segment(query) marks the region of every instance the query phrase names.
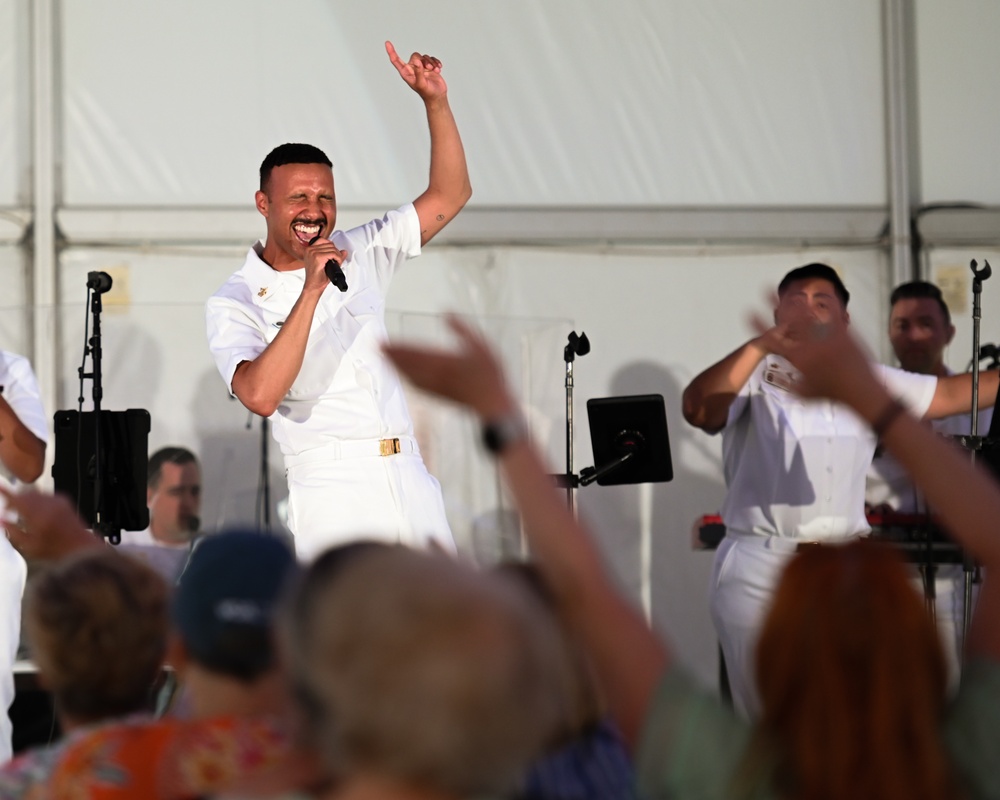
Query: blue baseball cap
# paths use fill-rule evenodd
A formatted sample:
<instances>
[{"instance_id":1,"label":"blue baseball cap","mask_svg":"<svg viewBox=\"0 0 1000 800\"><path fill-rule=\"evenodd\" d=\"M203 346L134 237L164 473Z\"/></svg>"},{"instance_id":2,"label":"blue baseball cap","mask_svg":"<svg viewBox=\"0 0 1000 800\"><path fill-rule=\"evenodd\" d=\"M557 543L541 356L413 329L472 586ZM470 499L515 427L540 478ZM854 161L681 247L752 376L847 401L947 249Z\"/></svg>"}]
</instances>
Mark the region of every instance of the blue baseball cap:
<instances>
[{"instance_id":1,"label":"blue baseball cap","mask_svg":"<svg viewBox=\"0 0 1000 800\"><path fill-rule=\"evenodd\" d=\"M185 566L178 579L172 601L172 620L192 659L208 669L250 680L271 666L274 661L271 633L274 615L284 588L297 569L297 562L289 545L277 536L249 530L229 530L205 536L197 541Z\"/></svg>"}]
</instances>

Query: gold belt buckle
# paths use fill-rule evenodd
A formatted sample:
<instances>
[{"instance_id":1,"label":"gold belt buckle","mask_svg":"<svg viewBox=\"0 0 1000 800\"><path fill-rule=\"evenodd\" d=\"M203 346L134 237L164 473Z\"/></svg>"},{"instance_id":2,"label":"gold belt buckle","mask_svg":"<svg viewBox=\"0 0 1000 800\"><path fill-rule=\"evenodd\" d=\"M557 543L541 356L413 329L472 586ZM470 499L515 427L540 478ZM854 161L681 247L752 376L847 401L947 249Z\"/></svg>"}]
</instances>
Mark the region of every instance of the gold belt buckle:
<instances>
[{"instance_id":1,"label":"gold belt buckle","mask_svg":"<svg viewBox=\"0 0 1000 800\"><path fill-rule=\"evenodd\" d=\"M380 439L379 444L380 456L384 457L400 453L401 451L400 438L392 438L390 439Z\"/></svg>"}]
</instances>

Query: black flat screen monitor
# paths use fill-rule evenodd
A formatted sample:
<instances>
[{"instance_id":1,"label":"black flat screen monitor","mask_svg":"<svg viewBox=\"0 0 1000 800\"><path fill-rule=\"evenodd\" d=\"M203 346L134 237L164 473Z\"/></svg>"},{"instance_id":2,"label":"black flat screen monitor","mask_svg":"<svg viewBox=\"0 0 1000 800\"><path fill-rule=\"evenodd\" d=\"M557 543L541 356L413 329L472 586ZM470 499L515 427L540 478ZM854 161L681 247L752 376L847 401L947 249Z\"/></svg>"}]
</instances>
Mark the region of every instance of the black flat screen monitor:
<instances>
[{"instance_id":1,"label":"black flat screen monitor","mask_svg":"<svg viewBox=\"0 0 1000 800\"><path fill-rule=\"evenodd\" d=\"M598 485L612 485L671 481L673 473L663 395L652 394L590 399L587 404L595 466L598 471L631 451L635 454L625 462L597 479Z\"/></svg>"}]
</instances>

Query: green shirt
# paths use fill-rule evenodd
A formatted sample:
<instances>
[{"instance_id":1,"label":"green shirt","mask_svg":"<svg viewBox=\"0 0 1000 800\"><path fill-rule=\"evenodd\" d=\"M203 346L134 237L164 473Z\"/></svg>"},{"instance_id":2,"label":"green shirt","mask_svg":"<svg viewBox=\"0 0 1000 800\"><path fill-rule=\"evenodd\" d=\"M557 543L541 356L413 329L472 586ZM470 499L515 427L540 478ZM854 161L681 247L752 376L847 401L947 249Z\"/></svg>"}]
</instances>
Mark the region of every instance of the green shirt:
<instances>
[{"instance_id":1,"label":"green shirt","mask_svg":"<svg viewBox=\"0 0 1000 800\"><path fill-rule=\"evenodd\" d=\"M636 756L636 768L640 797L646 799L705 800L731 797L732 778L742 759L753 729L715 696L701 688L676 665L664 674L644 726ZM965 666L960 687L949 709L943 732L945 743L971 800L979 798L1000 798L1000 662L978 660ZM763 783L749 796L762 800L776 797L768 784Z\"/></svg>"}]
</instances>

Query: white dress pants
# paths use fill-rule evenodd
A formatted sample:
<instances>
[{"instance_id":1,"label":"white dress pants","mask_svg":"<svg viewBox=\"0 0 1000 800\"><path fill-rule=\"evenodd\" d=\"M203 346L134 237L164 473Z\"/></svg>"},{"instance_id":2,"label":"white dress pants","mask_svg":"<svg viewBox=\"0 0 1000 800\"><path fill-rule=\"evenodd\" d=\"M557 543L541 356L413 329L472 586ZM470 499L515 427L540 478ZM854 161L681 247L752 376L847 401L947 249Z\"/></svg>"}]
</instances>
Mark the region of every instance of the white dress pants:
<instances>
[{"instance_id":1,"label":"white dress pants","mask_svg":"<svg viewBox=\"0 0 1000 800\"><path fill-rule=\"evenodd\" d=\"M716 552L710 586L710 610L725 662L734 707L744 718L753 719L759 717L760 705L755 676L755 657L757 643L764 619L770 608L778 581L785 566L795 553L796 541L772 536L738 535L726 534Z\"/></svg>"},{"instance_id":2,"label":"white dress pants","mask_svg":"<svg viewBox=\"0 0 1000 800\"><path fill-rule=\"evenodd\" d=\"M418 451L387 456L342 457L325 460L312 453L306 458L286 456L286 474L289 488L288 523L295 538L295 548L299 560L309 561L331 546L361 539L373 539L399 543L421 548L436 545L450 552L456 549L447 519L439 482L427 471Z\"/></svg>"},{"instance_id":3,"label":"white dress pants","mask_svg":"<svg viewBox=\"0 0 1000 800\"><path fill-rule=\"evenodd\" d=\"M12 724L8 712L15 695L13 668L19 645L22 598L26 582L27 570L25 561L10 544L5 535L0 537L0 764L8 761L12 755Z\"/></svg>"}]
</instances>

